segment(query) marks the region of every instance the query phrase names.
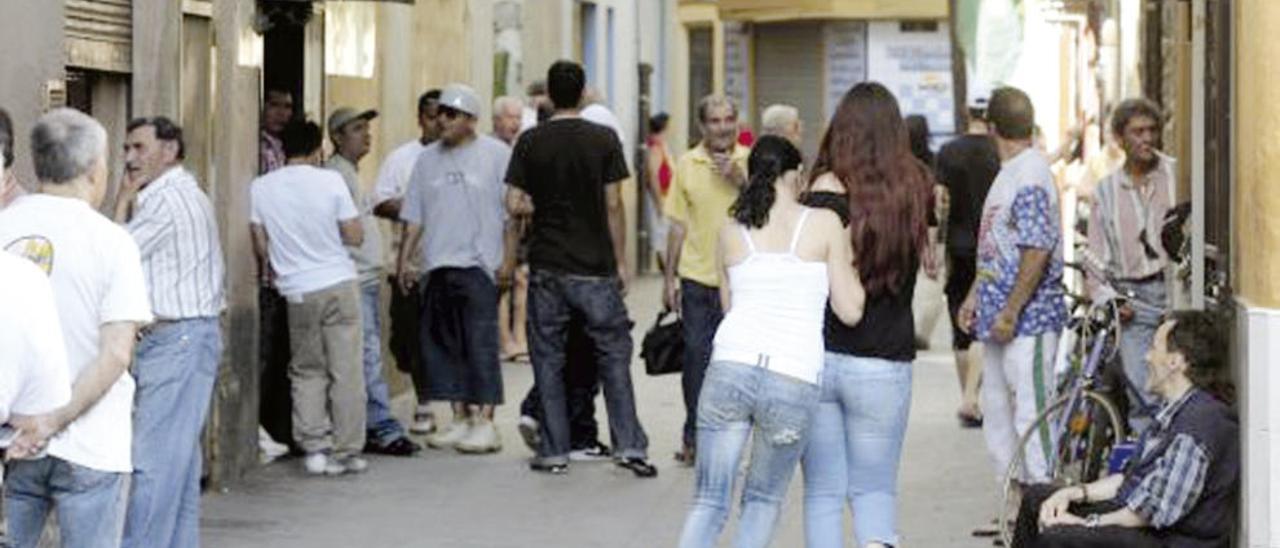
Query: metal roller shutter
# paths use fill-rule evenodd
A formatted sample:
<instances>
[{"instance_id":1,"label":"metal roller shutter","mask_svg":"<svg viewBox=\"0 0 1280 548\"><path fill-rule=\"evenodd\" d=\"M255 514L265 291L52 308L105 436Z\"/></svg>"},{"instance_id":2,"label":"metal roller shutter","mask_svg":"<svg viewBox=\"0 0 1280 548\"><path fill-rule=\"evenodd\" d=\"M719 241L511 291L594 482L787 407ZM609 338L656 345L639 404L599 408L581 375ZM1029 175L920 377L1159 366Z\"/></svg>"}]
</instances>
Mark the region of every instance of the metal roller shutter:
<instances>
[{"instance_id":1,"label":"metal roller shutter","mask_svg":"<svg viewBox=\"0 0 1280 548\"><path fill-rule=\"evenodd\" d=\"M799 22L780 24L761 24L756 26L755 45L756 118L762 109L772 104L782 103L791 105L799 109L804 128L804 154L807 163L812 163L826 124L823 112L824 79L823 74L823 22Z\"/></svg>"},{"instance_id":2,"label":"metal roller shutter","mask_svg":"<svg viewBox=\"0 0 1280 548\"><path fill-rule=\"evenodd\" d=\"M66 39L65 44L66 64L71 67L119 73L130 73L132 64L132 0L66 0Z\"/></svg>"}]
</instances>

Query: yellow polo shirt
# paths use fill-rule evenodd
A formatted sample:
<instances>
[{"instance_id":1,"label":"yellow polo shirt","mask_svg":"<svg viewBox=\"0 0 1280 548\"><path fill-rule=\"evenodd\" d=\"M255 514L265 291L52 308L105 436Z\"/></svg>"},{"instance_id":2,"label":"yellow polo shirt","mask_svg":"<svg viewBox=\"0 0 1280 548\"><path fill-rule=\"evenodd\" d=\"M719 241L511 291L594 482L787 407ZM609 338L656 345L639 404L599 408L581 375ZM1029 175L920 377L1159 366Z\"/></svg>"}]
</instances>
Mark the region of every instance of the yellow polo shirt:
<instances>
[{"instance_id":1,"label":"yellow polo shirt","mask_svg":"<svg viewBox=\"0 0 1280 548\"><path fill-rule=\"evenodd\" d=\"M738 196L739 189L719 175L707 150L701 145L681 155L677 163L672 183L664 202L664 209L667 216L685 226L686 232L677 271L678 276L711 287L719 287L720 279L717 263L717 241L719 230L729 218L729 209ZM739 165L745 175L750 149L735 145L732 155L733 161Z\"/></svg>"}]
</instances>

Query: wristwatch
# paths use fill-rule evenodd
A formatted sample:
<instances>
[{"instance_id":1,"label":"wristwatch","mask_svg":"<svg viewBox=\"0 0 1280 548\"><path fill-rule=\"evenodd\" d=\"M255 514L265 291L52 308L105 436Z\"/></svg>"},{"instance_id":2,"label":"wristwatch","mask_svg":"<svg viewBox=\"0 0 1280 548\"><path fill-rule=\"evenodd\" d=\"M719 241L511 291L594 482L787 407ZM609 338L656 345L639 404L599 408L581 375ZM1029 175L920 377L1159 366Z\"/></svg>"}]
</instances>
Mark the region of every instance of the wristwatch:
<instances>
[{"instance_id":1,"label":"wristwatch","mask_svg":"<svg viewBox=\"0 0 1280 548\"><path fill-rule=\"evenodd\" d=\"M1101 517L1099 514L1094 513L1087 516L1084 521L1084 526L1088 528L1095 528L1100 525Z\"/></svg>"}]
</instances>

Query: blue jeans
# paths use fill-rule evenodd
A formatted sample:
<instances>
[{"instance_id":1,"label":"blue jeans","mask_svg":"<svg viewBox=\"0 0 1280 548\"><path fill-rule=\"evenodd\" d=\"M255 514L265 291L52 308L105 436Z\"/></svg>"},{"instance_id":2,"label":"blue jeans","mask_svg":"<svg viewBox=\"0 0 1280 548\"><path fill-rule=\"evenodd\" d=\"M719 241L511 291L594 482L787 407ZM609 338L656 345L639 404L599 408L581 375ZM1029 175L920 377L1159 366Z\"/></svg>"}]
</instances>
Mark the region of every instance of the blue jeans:
<instances>
[{"instance_id":1,"label":"blue jeans","mask_svg":"<svg viewBox=\"0 0 1280 548\"><path fill-rule=\"evenodd\" d=\"M361 286L361 307L363 350L363 368L367 394L366 421L367 437L376 444L384 446L405 435L402 426L392 415L389 400L389 390L382 373L380 294L381 280L375 280Z\"/></svg>"},{"instance_id":2,"label":"blue jeans","mask_svg":"<svg viewBox=\"0 0 1280 548\"><path fill-rule=\"evenodd\" d=\"M1161 322L1161 315L1145 306L1133 308L1135 313L1134 318L1122 326L1119 354L1122 366L1130 386L1125 392L1128 402L1128 418L1132 432L1141 433L1153 419L1153 412L1159 409L1157 396L1146 389L1147 367L1146 355L1152 343L1155 333ZM1139 282L1115 282L1114 287L1122 294L1132 293L1138 300L1147 305L1164 306L1166 295L1166 287L1163 277L1151 281Z\"/></svg>"},{"instance_id":3,"label":"blue jeans","mask_svg":"<svg viewBox=\"0 0 1280 548\"><path fill-rule=\"evenodd\" d=\"M802 463L805 485L805 517L806 545L810 548L843 547L843 516L846 499L852 507L856 547L875 542L897 545L899 541L896 529L897 478L902 446L909 414L913 371L909 363L827 352L820 400Z\"/></svg>"},{"instance_id":4,"label":"blue jeans","mask_svg":"<svg viewBox=\"0 0 1280 548\"><path fill-rule=\"evenodd\" d=\"M646 458L648 440L638 418L630 370L633 347L630 331L632 325L623 302L618 279L571 275L535 269L530 276L527 326L530 344L530 355L544 419L541 424L542 444L538 451L539 460L546 464L566 464L571 447L571 440L566 387L566 347L571 319L576 316L582 319L586 333L594 346L599 378L604 393L614 455L621 458Z\"/></svg>"},{"instance_id":5,"label":"blue jeans","mask_svg":"<svg viewBox=\"0 0 1280 548\"><path fill-rule=\"evenodd\" d=\"M37 546L50 510L56 509L62 548L114 548L120 546L124 526L129 478L128 474L95 470L50 456L34 460L19 460L8 463L5 481L5 508L8 524L9 541L14 548L33 548Z\"/></svg>"},{"instance_id":6,"label":"blue jeans","mask_svg":"<svg viewBox=\"0 0 1280 548\"><path fill-rule=\"evenodd\" d=\"M687 279L681 279L681 317L684 346L682 378L683 395L686 409L686 418L683 429L683 441L685 445L696 446L696 424L699 398L710 357L714 335L724 315L720 300L719 288L707 286Z\"/></svg>"},{"instance_id":7,"label":"blue jeans","mask_svg":"<svg viewBox=\"0 0 1280 548\"><path fill-rule=\"evenodd\" d=\"M202 458L200 436L208 411L223 344L218 318L200 318L160 324L145 335L137 344L134 371L137 383L132 444L133 472L123 547L194 547L199 545L198 526Z\"/></svg>"},{"instance_id":8,"label":"blue jeans","mask_svg":"<svg viewBox=\"0 0 1280 548\"><path fill-rule=\"evenodd\" d=\"M742 507L734 547L767 546L772 539L781 504L806 442L812 415L819 393L818 386L755 366L728 362L714 362L707 370L697 413L696 487L693 504L685 522L680 542L680 548L714 547L728 517L742 451L749 437L753 439L749 467L742 495Z\"/></svg>"}]
</instances>

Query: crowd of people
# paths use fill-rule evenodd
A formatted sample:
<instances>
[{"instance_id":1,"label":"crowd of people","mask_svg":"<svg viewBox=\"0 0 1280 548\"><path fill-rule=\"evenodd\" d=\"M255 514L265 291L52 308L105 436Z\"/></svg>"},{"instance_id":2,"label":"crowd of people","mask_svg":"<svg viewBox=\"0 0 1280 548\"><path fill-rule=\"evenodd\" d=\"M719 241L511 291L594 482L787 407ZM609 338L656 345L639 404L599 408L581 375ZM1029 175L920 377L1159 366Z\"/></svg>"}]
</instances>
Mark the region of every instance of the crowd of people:
<instances>
[{"instance_id":1,"label":"crowd of people","mask_svg":"<svg viewBox=\"0 0 1280 548\"><path fill-rule=\"evenodd\" d=\"M968 132L932 153L923 119L904 118L892 92L870 81L844 94L812 158L804 158L801 113L789 104L765 108L759 136L744 131L738 105L720 94L701 98L694 113L701 140L679 155L666 145L667 115L650 118L642 177L648 234L663 274L663 306L681 317L684 419L676 462L695 469L694 497L679 540L682 547L714 546L729 514L744 450L751 439L735 546L768 546L795 469L803 473L806 546L843 546L845 508L850 509L857 546L898 546L897 481L912 395L912 368L921 335L913 305L917 284L943 276L962 398L957 414L963 427L981 427L997 480L1003 481L1021 436L1052 399L1055 354L1066 317L1060 197L1048 156L1035 144L1035 109L1025 92L1005 86L971 111ZM559 61L521 97L500 97L491 105L492 135L478 132L486 105L463 83L428 91L417 101L420 135L384 157L370 192L359 181L378 111L343 106L330 112L325 130L295 113L291 93L270 88L264 95L258 177L249 184L251 243L258 265L262 389L260 445L269 457L293 451L310 476L357 474L371 466L364 453L409 457L429 448L479 455L503 450L494 415L504 402L502 361L528 361L536 381L520 406L518 428L535 472L565 475L574 461L608 459L642 479L657 476L632 383L632 324L624 299L631 281L621 183L629 179L626 133L575 62ZM35 547L53 509L64 546L197 546L201 465L200 442L224 342L218 320L226 307L224 262L214 208L184 162L183 131L167 117L131 121L123 142L125 169L110 218L98 212L108 194L108 133L97 121L72 109L44 114L31 130L32 193L13 183L13 125L0 110L0 248L0 440L5 447L4 507L10 543ZM1117 302L1124 325L1118 361L1139 446L1126 469L1086 486L1051 486L1052 441L1032 435L1016 546L1226 546L1239 470L1237 426L1222 382L1222 341L1206 312L1167 313L1169 253L1159 245L1160 226L1173 204L1174 161L1158 152L1159 109L1138 98L1116 107L1111 129L1127 158L1091 197L1083 269L1091 299ZM395 418L383 372L383 293L390 302L387 346L397 367L411 376L417 404L409 424ZM610 444L601 443L594 400L604 395ZM452 409L446 421L431 412L437 402Z\"/></svg>"}]
</instances>

